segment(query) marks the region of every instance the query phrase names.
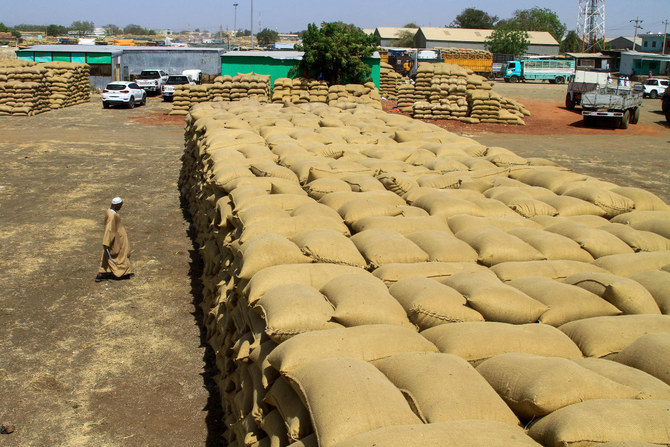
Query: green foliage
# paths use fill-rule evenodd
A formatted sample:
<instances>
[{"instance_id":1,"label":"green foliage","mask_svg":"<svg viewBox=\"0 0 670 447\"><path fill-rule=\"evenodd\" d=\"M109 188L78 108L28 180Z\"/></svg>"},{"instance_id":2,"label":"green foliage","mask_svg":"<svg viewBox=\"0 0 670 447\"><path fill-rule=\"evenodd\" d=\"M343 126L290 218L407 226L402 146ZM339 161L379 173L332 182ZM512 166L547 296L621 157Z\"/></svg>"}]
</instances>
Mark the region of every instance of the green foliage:
<instances>
[{"instance_id":1,"label":"green foliage","mask_svg":"<svg viewBox=\"0 0 670 447\"><path fill-rule=\"evenodd\" d=\"M513 27L504 26L496 28L486 40L485 43L485 48L493 53L500 54L512 54L516 56L524 54L527 50L530 43L528 39L528 35L526 31L513 28Z\"/></svg>"},{"instance_id":2,"label":"green foliage","mask_svg":"<svg viewBox=\"0 0 670 447\"><path fill-rule=\"evenodd\" d=\"M9 32L11 29L7 27L4 23L0 22L0 32Z\"/></svg>"},{"instance_id":3,"label":"green foliage","mask_svg":"<svg viewBox=\"0 0 670 447\"><path fill-rule=\"evenodd\" d=\"M568 53L581 52L583 48L582 40L577 34L575 30L569 30L564 39L561 41L559 49L560 53Z\"/></svg>"},{"instance_id":4,"label":"green foliage","mask_svg":"<svg viewBox=\"0 0 670 447\"><path fill-rule=\"evenodd\" d=\"M113 36L122 34L123 30L119 27L113 24L108 24L103 27L105 31L106 34L109 35Z\"/></svg>"},{"instance_id":5,"label":"green foliage","mask_svg":"<svg viewBox=\"0 0 670 447\"><path fill-rule=\"evenodd\" d=\"M77 31L79 35L82 35L91 32L93 32L94 28L94 24L93 22L85 21L74 21L70 26L70 30L75 31Z\"/></svg>"},{"instance_id":6,"label":"green foliage","mask_svg":"<svg viewBox=\"0 0 670 447\"><path fill-rule=\"evenodd\" d=\"M289 76L303 75L312 79L324 79L330 84L363 83L370 80L371 69L361 60L371 56L377 47L375 36L369 35L354 25L337 22L322 23L320 28L313 24L309 24L306 32L303 36L302 45L296 45L296 49L304 51L304 55L300 63L291 70Z\"/></svg>"},{"instance_id":7,"label":"green foliage","mask_svg":"<svg viewBox=\"0 0 670 447\"><path fill-rule=\"evenodd\" d=\"M410 31L400 31L396 34L397 38L393 42L394 47L414 47L414 40L415 34Z\"/></svg>"},{"instance_id":8,"label":"green foliage","mask_svg":"<svg viewBox=\"0 0 670 447\"><path fill-rule=\"evenodd\" d=\"M11 35L14 37L18 39L21 38L21 33L17 30L15 29L11 31Z\"/></svg>"},{"instance_id":9,"label":"green foliage","mask_svg":"<svg viewBox=\"0 0 670 447\"><path fill-rule=\"evenodd\" d=\"M240 37L247 36L245 37L251 36L251 31L247 29L243 30L245 31L241 31L241 30L236 33L236 37Z\"/></svg>"},{"instance_id":10,"label":"green foliage","mask_svg":"<svg viewBox=\"0 0 670 447\"><path fill-rule=\"evenodd\" d=\"M64 26L53 24L51 24L47 26L46 31L46 35L49 36L56 36L67 35L68 31L68 28Z\"/></svg>"},{"instance_id":11,"label":"green foliage","mask_svg":"<svg viewBox=\"0 0 670 447\"><path fill-rule=\"evenodd\" d=\"M567 28L565 24L561 22L559 18L555 12L547 8L534 7L526 10L516 10L513 17L505 21L505 25L515 27L521 30L528 31L544 31L548 32L560 43Z\"/></svg>"},{"instance_id":12,"label":"green foliage","mask_svg":"<svg viewBox=\"0 0 670 447\"><path fill-rule=\"evenodd\" d=\"M139 25L135 24L129 24L123 28L123 33L125 34L138 35L155 35L156 33L155 31L148 28L144 28Z\"/></svg>"},{"instance_id":13,"label":"green foliage","mask_svg":"<svg viewBox=\"0 0 670 447\"><path fill-rule=\"evenodd\" d=\"M492 16L482 10L470 7L463 10L454 20L451 25L452 27L478 29L493 29L495 24L498 20L498 16Z\"/></svg>"},{"instance_id":14,"label":"green foliage","mask_svg":"<svg viewBox=\"0 0 670 447\"><path fill-rule=\"evenodd\" d=\"M266 28L257 33L256 36L257 41L260 46L269 46L274 44L278 39L279 41L279 36L277 31Z\"/></svg>"},{"instance_id":15,"label":"green foliage","mask_svg":"<svg viewBox=\"0 0 670 447\"><path fill-rule=\"evenodd\" d=\"M416 23L412 22L411 22L404 25L403 28L419 28L419 27Z\"/></svg>"}]
</instances>

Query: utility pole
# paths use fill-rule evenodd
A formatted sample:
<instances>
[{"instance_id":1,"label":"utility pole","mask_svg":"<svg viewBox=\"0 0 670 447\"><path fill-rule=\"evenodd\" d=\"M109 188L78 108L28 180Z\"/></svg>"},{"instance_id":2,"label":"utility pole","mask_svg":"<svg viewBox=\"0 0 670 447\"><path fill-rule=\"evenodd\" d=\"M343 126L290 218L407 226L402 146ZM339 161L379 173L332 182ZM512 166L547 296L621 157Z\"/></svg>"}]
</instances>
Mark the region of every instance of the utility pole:
<instances>
[{"instance_id":1,"label":"utility pole","mask_svg":"<svg viewBox=\"0 0 670 447\"><path fill-rule=\"evenodd\" d=\"M667 29L669 23L670 23L666 18L666 20L662 22L665 26L664 28L663 45L663 49L661 54L665 54L667 37Z\"/></svg>"},{"instance_id":2,"label":"utility pole","mask_svg":"<svg viewBox=\"0 0 670 447\"><path fill-rule=\"evenodd\" d=\"M233 31L236 32L237 32L236 22L237 8L240 5L237 3L235 3L233 4L234 8L234 26Z\"/></svg>"},{"instance_id":3,"label":"utility pole","mask_svg":"<svg viewBox=\"0 0 670 447\"><path fill-rule=\"evenodd\" d=\"M253 20L254 22L253 9L253 0L251 0L251 48L253 51L254 47L254 36L253 38L254 31Z\"/></svg>"},{"instance_id":4,"label":"utility pole","mask_svg":"<svg viewBox=\"0 0 670 447\"><path fill-rule=\"evenodd\" d=\"M631 20L628 22L635 22L635 31L633 43L633 49L635 52L636 40L638 32L638 29L643 29L640 24L641 22L642 24L643 20L640 20L638 15L635 20Z\"/></svg>"}]
</instances>

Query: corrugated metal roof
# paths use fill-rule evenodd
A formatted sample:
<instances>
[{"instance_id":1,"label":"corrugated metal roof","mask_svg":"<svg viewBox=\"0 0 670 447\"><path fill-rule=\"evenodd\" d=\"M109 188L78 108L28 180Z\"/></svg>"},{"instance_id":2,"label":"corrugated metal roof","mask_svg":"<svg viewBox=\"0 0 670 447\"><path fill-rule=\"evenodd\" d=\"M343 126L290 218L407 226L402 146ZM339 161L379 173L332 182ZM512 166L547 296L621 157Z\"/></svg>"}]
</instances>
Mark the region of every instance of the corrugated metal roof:
<instances>
[{"instance_id":1,"label":"corrugated metal roof","mask_svg":"<svg viewBox=\"0 0 670 447\"><path fill-rule=\"evenodd\" d=\"M397 39L400 32L405 31L409 31L414 35L418 30L418 28L391 27L377 27L375 30L378 35L383 39Z\"/></svg>"},{"instance_id":2,"label":"corrugated metal roof","mask_svg":"<svg viewBox=\"0 0 670 447\"><path fill-rule=\"evenodd\" d=\"M597 53L565 53L567 56L580 59L588 58L605 59L609 58L609 56L607 56L599 52Z\"/></svg>"},{"instance_id":3,"label":"corrugated metal roof","mask_svg":"<svg viewBox=\"0 0 670 447\"><path fill-rule=\"evenodd\" d=\"M267 57L280 60L301 60L304 54L302 51L295 51L281 50L279 51L232 51L222 54L222 57L233 57L237 56L248 57ZM380 58L379 52L374 52L371 58L376 59Z\"/></svg>"},{"instance_id":4,"label":"corrugated metal roof","mask_svg":"<svg viewBox=\"0 0 670 447\"><path fill-rule=\"evenodd\" d=\"M493 30L457 28L431 27L421 27L420 29L428 41L453 42L470 42L483 43L489 37ZM550 33L542 31L528 31L529 40L531 45L559 45Z\"/></svg>"},{"instance_id":5,"label":"corrugated metal roof","mask_svg":"<svg viewBox=\"0 0 670 447\"><path fill-rule=\"evenodd\" d=\"M149 46L125 46L103 45L35 45L19 50L22 51L57 52L101 53L110 53L116 55L124 53L122 52L143 51L181 52L202 51L208 51L221 53L223 50L216 48L203 48L181 47Z\"/></svg>"}]
</instances>

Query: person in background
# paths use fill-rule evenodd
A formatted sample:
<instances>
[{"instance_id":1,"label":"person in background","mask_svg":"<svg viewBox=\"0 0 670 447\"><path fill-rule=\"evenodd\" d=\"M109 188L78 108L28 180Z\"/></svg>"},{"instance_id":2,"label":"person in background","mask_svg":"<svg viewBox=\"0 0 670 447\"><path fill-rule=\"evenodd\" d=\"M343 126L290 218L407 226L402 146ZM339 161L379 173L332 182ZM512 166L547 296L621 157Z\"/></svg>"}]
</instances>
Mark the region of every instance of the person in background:
<instances>
[{"instance_id":1,"label":"person in background","mask_svg":"<svg viewBox=\"0 0 670 447\"><path fill-rule=\"evenodd\" d=\"M120 197L115 197L105 215L105 225L103 237L103 254L101 264L97 275L94 281L98 282L109 279L128 279L134 275L129 261L130 253L130 249L127 235L120 216L118 213L124 203Z\"/></svg>"}]
</instances>

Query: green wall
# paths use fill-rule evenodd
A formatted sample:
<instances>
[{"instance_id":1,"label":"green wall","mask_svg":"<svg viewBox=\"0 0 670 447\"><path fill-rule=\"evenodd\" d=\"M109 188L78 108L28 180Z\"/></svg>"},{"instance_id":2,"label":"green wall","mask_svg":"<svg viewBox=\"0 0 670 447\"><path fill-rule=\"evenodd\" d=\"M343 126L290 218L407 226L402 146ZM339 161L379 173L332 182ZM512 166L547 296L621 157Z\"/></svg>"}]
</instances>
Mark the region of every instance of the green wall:
<instances>
[{"instance_id":1,"label":"green wall","mask_svg":"<svg viewBox=\"0 0 670 447\"><path fill-rule=\"evenodd\" d=\"M222 64L221 75L226 75L235 76L239 73L247 73L251 72L264 75L270 75L272 88L276 79L280 78L287 77L289 70L299 61L292 59L277 59L269 57L265 57L245 55L225 56L221 58ZM380 59L375 59L369 58L364 61L372 70L371 76L375 84L379 89L380 83Z\"/></svg>"},{"instance_id":2,"label":"green wall","mask_svg":"<svg viewBox=\"0 0 670 447\"><path fill-rule=\"evenodd\" d=\"M17 54L17 59L39 62L48 62L55 61L72 62L98 64L111 64L111 54L107 53L89 53L49 52L18 51Z\"/></svg>"}]
</instances>

